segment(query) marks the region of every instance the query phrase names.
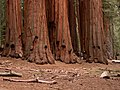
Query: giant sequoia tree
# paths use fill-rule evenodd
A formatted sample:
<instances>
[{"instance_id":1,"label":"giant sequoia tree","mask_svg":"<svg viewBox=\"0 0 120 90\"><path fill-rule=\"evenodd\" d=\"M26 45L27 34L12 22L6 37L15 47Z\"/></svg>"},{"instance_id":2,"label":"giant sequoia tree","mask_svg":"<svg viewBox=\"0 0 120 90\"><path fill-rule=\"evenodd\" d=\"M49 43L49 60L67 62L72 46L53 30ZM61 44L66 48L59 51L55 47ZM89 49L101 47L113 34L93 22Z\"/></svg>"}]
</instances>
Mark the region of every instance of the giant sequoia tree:
<instances>
[{"instance_id":1,"label":"giant sequoia tree","mask_svg":"<svg viewBox=\"0 0 120 90\"><path fill-rule=\"evenodd\" d=\"M81 18L81 20L82 24L81 22L82 34L81 32L82 36L82 40L81 42L83 45L82 50L84 51L86 55L85 56L87 61L90 62L99 62L103 63L108 64L107 59L105 53L106 53L105 46L105 35L103 27L103 20L102 5L102 1L100 0L83 0L85 1L80 1Z\"/></svg>"},{"instance_id":2,"label":"giant sequoia tree","mask_svg":"<svg viewBox=\"0 0 120 90\"><path fill-rule=\"evenodd\" d=\"M46 8L51 8L50 9L50 11L47 9L48 10L47 13L47 17L49 18L48 21L48 25L50 36L50 40L54 40L52 44L50 45L53 45L51 49L53 50L54 48L55 50L54 49L55 53L55 58L56 60L60 60L66 63L72 63L79 62L79 58L73 53L73 49L71 40L70 31L68 17L68 0L47 0L47 3ZM53 32L54 31L56 32Z\"/></svg>"},{"instance_id":3,"label":"giant sequoia tree","mask_svg":"<svg viewBox=\"0 0 120 90\"><path fill-rule=\"evenodd\" d=\"M46 14L45 4L45 0L24 0L24 36L23 34L24 42L23 44L24 48L24 55L25 59L27 59L29 61L34 62L40 64L50 63L52 64L54 63L54 59L50 49L50 47L48 33L47 23Z\"/></svg>"},{"instance_id":4,"label":"giant sequoia tree","mask_svg":"<svg viewBox=\"0 0 120 90\"><path fill-rule=\"evenodd\" d=\"M22 24L22 20L21 22L22 18L21 20L22 16L21 13L20 0L6 0L6 19L7 17L6 22L6 26L7 26L6 30L5 45L4 51L3 54L5 56L18 57L22 57L23 53L22 48L21 36Z\"/></svg>"},{"instance_id":5,"label":"giant sequoia tree","mask_svg":"<svg viewBox=\"0 0 120 90\"><path fill-rule=\"evenodd\" d=\"M3 55L7 56L18 57L24 57L22 58L29 60L27 61L34 62L40 64L50 63L51 64L55 63L55 60L59 60L66 63L80 63L80 59L76 56L76 52L78 53L83 52L84 59L89 62L99 62L107 64L106 52L105 47L106 43L105 42L105 31L103 27L103 19L102 8L102 4L101 0L48 0L24 0L24 22L23 26L24 28L22 32L22 17L20 5L20 0L8 0L6 1L7 7L6 9L7 13L6 12L7 20L7 27L6 34L5 49Z\"/></svg>"},{"instance_id":6,"label":"giant sequoia tree","mask_svg":"<svg viewBox=\"0 0 120 90\"><path fill-rule=\"evenodd\" d=\"M58 4L58 14L55 15L58 15L58 18L55 20L58 21L58 27L57 34L58 32L57 37L57 45L56 58L61 60L65 62L66 63L70 63L70 62L74 63L75 62L79 62L79 60L77 56L73 53L72 43L71 40L70 31L68 17L68 0L60 0L56 1L56 4Z\"/></svg>"}]
</instances>

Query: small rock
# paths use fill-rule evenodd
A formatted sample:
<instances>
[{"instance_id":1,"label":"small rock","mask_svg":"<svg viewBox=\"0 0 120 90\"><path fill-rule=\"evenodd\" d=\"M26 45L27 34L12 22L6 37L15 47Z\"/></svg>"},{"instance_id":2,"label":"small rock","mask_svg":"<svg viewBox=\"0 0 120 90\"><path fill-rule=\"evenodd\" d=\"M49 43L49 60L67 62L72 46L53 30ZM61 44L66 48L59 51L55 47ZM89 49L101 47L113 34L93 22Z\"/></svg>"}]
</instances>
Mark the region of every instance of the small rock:
<instances>
[{"instance_id":1,"label":"small rock","mask_svg":"<svg viewBox=\"0 0 120 90\"><path fill-rule=\"evenodd\" d=\"M120 77L120 73L119 74L118 72L117 77Z\"/></svg>"},{"instance_id":2,"label":"small rock","mask_svg":"<svg viewBox=\"0 0 120 90\"><path fill-rule=\"evenodd\" d=\"M101 74L100 78L101 76L101 78L110 79L109 71L105 71Z\"/></svg>"},{"instance_id":3,"label":"small rock","mask_svg":"<svg viewBox=\"0 0 120 90\"><path fill-rule=\"evenodd\" d=\"M77 74L76 72L69 72L71 71L67 72L67 73L70 77L74 77L78 75Z\"/></svg>"},{"instance_id":4,"label":"small rock","mask_svg":"<svg viewBox=\"0 0 120 90\"><path fill-rule=\"evenodd\" d=\"M85 72L84 74L89 74L89 72Z\"/></svg>"},{"instance_id":5,"label":"small rock","mask_svg":"<svg viewBox=\"0 0 120 90\"><path fill-rule=\"evenodd\" d=\"M83 68L83 70L87 70L87 68Z\"/></svg>"}]
</instances>

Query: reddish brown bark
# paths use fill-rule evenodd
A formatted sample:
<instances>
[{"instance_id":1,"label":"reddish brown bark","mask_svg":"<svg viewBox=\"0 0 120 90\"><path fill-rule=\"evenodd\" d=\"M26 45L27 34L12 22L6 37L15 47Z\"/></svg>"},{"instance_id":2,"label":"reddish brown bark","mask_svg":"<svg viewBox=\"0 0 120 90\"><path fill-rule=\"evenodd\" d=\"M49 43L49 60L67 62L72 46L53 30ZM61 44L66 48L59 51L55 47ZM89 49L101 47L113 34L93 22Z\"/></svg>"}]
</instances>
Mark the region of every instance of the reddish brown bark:
<instances>
[{"instance_id":1,"label":"reddish brown bark","mask_svg":"<svg viewBox=\"0 0 120 90\"><path fill-rule=\"evenodd\" d=\"M68 0L55 0L55 7L56 11L55 16L55 22L57 22L57 28L58 26L57 31L57 37L56 46L57 44L56 53L56 58L58 61L58 59L66 63L73 63L79 61L78 57L73 53L73 50L71 40L70 31L68 19Z\"/></svg>"},{"instance_id":2,"label":"reddish brown bark","mask_svg":"<svg viewBox=\"0 0 120 90\"><path fill-rule=\"evenodd\" d=\"M81 23L82 23L81 25L82 31L81 31L83 35L81 36L82 40L82 45L83 43L82 47L83 49L81 50L85 52L85 56L84 56L88 62L99 62L103 63L108 64L107 59L105 53L106 53L105 48L105 35L103 27L103 21L102 6L102 1L100 0L84 0L82 1L80 0L80 4L81 18Z\"/></svg>"},{"instance_id":3,"label":"reddish brown bark","mask_svg":"<svg viewBox=\"0 0 120 90\"><path fill-rule=\"evenodd\" d=\"M77 54L77 47L78 47L76 43L77 39L76 34L76 26L75 21L76 23L75 16L75 6L74 8L75 4L74 6L74 0L68 0L69 2L69 9L68 7L69 13L69 23L71 36L73 48L75 53L76 52Z\"/></svg>"},{"instance_id":4,"label":"reddish brown bark","mask_svg":"<svg viewBox=\"0 0 120 90\"><path fill-rule=\"evenodd\" d=\"M69 25L68 16L68 0L46 0L47 17L48 23L49 35L51 46L51 50L52 50L56 60L60 60L66 63L74 63L79 61L77 56L73 53L73 50L71 40Z\"/></svg>"},{"instance_id":5,"label":"reddish brown bark","mask_svg":"<svg viewBox=\"0 0 120 90\"><path fill-rule=\"evenodd\" d=\"M53 64L54 63L54 59L50 49L49 39L48 37L48 33L47 22L46 15L45 0L25 0L24 5L24 19L25 17L24 23L25 27L24 25L25 39L26 39L24 45L25 43L25 53L24 51L25 56L23 57L29 61L34 62L38 64L42 64L49 63Z\"/></svg>"},{"instance_id":6,"label":"reddish brown bark","mask_svg":"<svg viewBox=\"0 0 120 90\"><path fill-rule=\"evenodd\" d=\"M22 25L22 17L21 13L20 0L6 0L6 6L7 6L6 10L7 24L6 37L5 46L3 54L5 56L20 57L22 57L23 54L22 49L21 37Z\"/></svg>"},{"instance_id":7,"label":"reddish brown bark","mask_svg":"<svg viewBox=\"0 0 120 90\"><path fill-rule=\"evenodd\" d=\"M79 4L80 2L80 28L81 26L80 34L81 38L80 36L81 40L81 50L84 56L84 59L88 59L89 57L89 46L88 48L89 44L89 42L88 39L89 41L90 31L89 33L90 29L90 22L89 24L90 20L90 17L89 19L90 15L90 9L89 11L90 7L90 0L86 1L84 1L80 0Z\"/></svg>"},{"instance_id":8,"label":"reddish brown bark","mask_svg":"<svg viewBox=\"0 0 120 90\"><path fill-rule=\"evenodd\" d=\"M56 48L56 30L57 26L56 28L55 15L55 0L46 0L46 7L47 21L48 28L49 36L50 44L52 52L55 58L56 49L55 46Z\"/></svg>"},{"instance_id":9,"label":"reddish brown bark","mask_svg":"<svg viewBox=\"0 0 120 90\"><path fill-rule=\"evenodd\" d=\"M108 64L106 54L107 50L106 49L106 43L105 43L107 35L103 27L102 1L100 0L24 0L24 30L22 35L21 31L22 25L21 21L21 17L20 0L7 0L7 16L7 25L6 36L5 49L3 55L7 56L18 57L22 57L23 55L22 48L23 46L24 55L24 59L26 59L29 61L34 62L40 64L50 63L51 64L55 63L54 58L57 60L60 60L66 63L73 63L80 62L79 58L76 56L74 52L80 53L80 49L82 51L87 62L99 62L103 63ZM106 30L108 29L107 25L105 25Z\"/></svg>"}]
</instances>

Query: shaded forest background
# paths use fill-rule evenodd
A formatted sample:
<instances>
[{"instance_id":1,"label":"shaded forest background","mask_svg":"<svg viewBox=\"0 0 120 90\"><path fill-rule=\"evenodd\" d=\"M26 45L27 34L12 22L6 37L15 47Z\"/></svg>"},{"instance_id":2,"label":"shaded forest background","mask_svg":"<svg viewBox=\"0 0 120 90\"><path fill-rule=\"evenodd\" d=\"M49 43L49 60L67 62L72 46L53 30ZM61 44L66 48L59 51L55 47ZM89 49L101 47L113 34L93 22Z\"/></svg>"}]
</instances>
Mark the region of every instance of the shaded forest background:
<instances>
[{"instance_id":1,"label":"shaded forest background","mask_svg":"<svg viewBox=\"0 0 120 90\"><path fill-rule=\"evenodd\" d=\"M118 54L120 53L119 49L120 51L120 1L118 0L102 0L102 5L103 3L102 9L104 25L104 31L106 39L105 38L106 45L106 49L107 57L110 59L115 57L117 53ZM0 0L0 45L1 49L3 48L6 41L5 40L6 25L6 0ZM73 17L72 15L70 11L69 13L71 16L68 17L70 18L69 21L70 29L73 28L75 28L76 33L79 27L80 29L80 26L78 24L80 20L78 19L80 18L77 9L78 11L78 0L73 0L73 7L70 3L69 6L70 10L74 8L74 13ZM80 39L84 39L77 35L79 34L75 35L73 33L71 29L71 38L74 51L75 54L77 54L77 56L75 56L75 58L81 54L81 52L78 51L82 51L82 55L83 54L90 53L91 55L91 52L87 52L86 48L86 46L88 50L90 48L86 45L85 47L81 45ZM21 0L21 4L22 16L23 21L24 21L24 4L23 0ZM83 18L82 16L88 12L83 10L85 8L82 8L84 6L81 6L81 10L84 14L81 15L82 19ZM48 14L49 12L50 11L46 12L47 18L48 16L47 21L49 21L49 18L52 17L52 16ZM84 17L83 24L90 23L84 20L89 20L85 18ZM84 59L89 58L91 57L84 55ZM71 18L72 18L75 20L74 24ZM52 50L52 53L55 54L55 52L56 51ZM82 43L84 43L88 44L86 40L86 42L83 41ZM81 46L85 48L82 50L81 50ZM74 38L75 36L76 40L72 39L73 36ZM68 3L72 2L72 0L67 0L70 2ZM71 60L70 62L74 63L74 61ZM83 30L84 28L84 24L83 27L81 26ZM64 61L64 62L69 63L68 61ZM49 34L52 34L52 32L49 32ZM79 43L75 44L73 44L77 42ZM30 59L29 59L30 62L32 60ZM75 62L79 62L80 61L75 61ZM51 22L49 23L53 23L55 22ZM84 37L86 38L88 38L89 37ZM26 56L24 56L25 58L26 59ZM84 35L82 36L83 38L84 36ZM52 40L49 41L52 42ZM77 49L75 48L76 46L77 48ZM21 23L24 24L23 22ZM50 29L49 25L48 26ZM23 26L22 29L23 31ZM36 39L38 38L37 36ZM75 14L75 18L74 16ZM88 30L87 28L86 30ZM84 33L83 31L82 33ZM52 46L51 44L50 46ZM58 58L57 56L56 58ZM50 60L49 62L51 62ZM49 2L48 3L49 5ZM63 46L64 48L64 45ZM27 58L28 59L28 56ZM103 62L104 64L104 61Z\"/></svg>"},{"instance_id":2,"label":"shaded forest background","mask_svg":"<svg viewBox=\"0 0 120 90\"><path fill-rule=\"evenodd\" d=\"M119 23L120 19L120 1L118 0L103 0L103 10L104 16L108 18L110 27L109 28L110 32L111 30L111 36L113 40L114 53L117 52L119 53L120 45L120 21Z\"/></svg>"}]
</instances>

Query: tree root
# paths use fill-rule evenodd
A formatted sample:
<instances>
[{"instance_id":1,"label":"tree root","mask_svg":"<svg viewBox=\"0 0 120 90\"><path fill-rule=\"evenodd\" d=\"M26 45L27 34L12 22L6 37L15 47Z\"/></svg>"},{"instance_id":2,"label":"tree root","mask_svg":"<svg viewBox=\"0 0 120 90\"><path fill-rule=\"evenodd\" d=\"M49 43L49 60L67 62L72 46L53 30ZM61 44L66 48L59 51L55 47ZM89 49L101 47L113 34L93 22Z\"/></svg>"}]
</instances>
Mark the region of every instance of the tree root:
<instances>
[{"instance_id":1,"label":"tree root","mask_svg":"<svg viewBox=\"0 0 120 90\"><path fill-rule=\"evenodd\" d=\"M44 64L49 64L47 63L51 64L55 64L55 61L51 53L51 56L50 53L46 51L43 53L38 53L40 52L36 53L31 53L27 60L30 62L34 62L34 63L43 65Z\"/></svg>"},{"instance_id":2,"label":"tree root","mask_svg":"<svg viewBox=\"0 0 120 90\"><path fill-rule=\"evenodd\" d=\"M66 52L62 51L64 52L58 53L57 57L56 55L57 60L59 60L67 64L72 64L77 63L81 64L81 60L80 59L75 53L71 52L72 53Z\"/></svg>"}]
</instances>

